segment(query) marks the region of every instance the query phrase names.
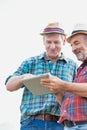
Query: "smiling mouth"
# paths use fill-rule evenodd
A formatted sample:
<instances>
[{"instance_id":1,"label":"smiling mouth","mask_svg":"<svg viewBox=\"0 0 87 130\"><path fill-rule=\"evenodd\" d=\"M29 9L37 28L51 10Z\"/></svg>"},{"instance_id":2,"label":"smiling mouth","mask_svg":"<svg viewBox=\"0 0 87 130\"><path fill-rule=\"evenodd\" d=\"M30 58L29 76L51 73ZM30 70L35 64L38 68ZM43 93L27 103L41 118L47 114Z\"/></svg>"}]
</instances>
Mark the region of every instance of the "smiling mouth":
<instances>
[{"instance_id":1,"label":"smiling mouth","mask_svg":"<svg viewBox=\"0 0 87 130\"><path fill-rule=\"evenodd\" d=\"M74 53L77 55L81 54L80 53L80 51L75 51Z\"/></svg>"}]
</instances>

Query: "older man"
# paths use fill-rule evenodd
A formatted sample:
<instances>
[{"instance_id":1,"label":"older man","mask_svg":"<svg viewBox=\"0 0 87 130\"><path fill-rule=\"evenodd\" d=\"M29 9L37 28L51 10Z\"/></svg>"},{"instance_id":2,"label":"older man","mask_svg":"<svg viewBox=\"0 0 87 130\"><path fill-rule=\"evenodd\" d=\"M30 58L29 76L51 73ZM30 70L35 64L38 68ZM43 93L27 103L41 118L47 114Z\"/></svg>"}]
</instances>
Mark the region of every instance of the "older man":
<instances>
[{"instance_id":1,"label":"older man","mask_svg":"<svg viewBox=\"0 0 87 130\"><path fill-rule=\"evenodd\" d=\"M64 31L61 27L59 23L51 23L47 25L47 26L43 31L41 34L43 37L43 43L45 47L46 51L39 55L34 57L31 57L23 61L23 62L13 74L6 79L6 86L8 91L14 91L24 87L23 97L22 100L20 110L21 108L21 130L63 130L64 125L56 123L58 122L56 121L59 120L60 114L60 106L56 99L55 100L55 96L51 94L47 94L38 96L33 95L26 87L27 86L23 86L22 79L27 76L30 77L33 75L37 75L47 73L49 72L52 75L59 77L63 80L67 81L72 82L73 79L77 71L77 67L76 63L72 60L65 57L61 51L64 44L65 44L66 40L65 36L66 36Z\"/></svg>"},{"instance_id":2,"label":"older man","mask_svg":"<svg viewBox=\"0 0 87 130\"><path fill-rule=\"evenodd\" d=\"M79 61L82 61L82 63L78 69L78 71L73 82L73 83L66 82L56 77L53 77L53 76L48 79L42 79L41 83L55 93L56 93L57 100L61 103L61 116L59 122L65 124L65 126L64 130L87 130L87 25L83 24L76 24L72 33L67 39L67 40L71 45L73 53L76 55ZM62 96L61 92L65 93L62 99ZM58 94L61 94L61 98L59 98L60 95Z\"/></svg>"}]
</instances>

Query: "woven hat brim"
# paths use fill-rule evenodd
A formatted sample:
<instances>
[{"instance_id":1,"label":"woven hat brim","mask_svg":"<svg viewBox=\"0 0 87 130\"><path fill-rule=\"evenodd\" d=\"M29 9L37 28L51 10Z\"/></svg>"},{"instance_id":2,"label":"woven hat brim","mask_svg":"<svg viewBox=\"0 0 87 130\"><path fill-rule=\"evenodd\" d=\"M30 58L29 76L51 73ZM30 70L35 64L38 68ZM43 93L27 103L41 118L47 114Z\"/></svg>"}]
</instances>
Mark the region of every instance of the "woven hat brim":
<instances>
[{"instance_id":1,"label":"woven hat brim","mask_svg":"<svg viewBox=\"0 0 87 130\"><path fill-rule=\"evenodd\" d=\"M74 35L79 34L87 34L87 31L83 31L81 32L77 32L72 34L68 37L67 38L67 42L69 42L70 44L71 40L71 39Z\"/></svg>"}]
</instances>

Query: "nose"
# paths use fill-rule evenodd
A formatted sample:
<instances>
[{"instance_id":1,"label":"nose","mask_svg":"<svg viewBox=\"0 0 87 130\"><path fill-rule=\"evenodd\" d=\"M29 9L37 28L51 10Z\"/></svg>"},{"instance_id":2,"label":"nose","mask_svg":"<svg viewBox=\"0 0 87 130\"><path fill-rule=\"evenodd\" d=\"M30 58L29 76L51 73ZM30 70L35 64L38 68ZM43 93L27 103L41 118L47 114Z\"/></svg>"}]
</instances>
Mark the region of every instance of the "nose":
<instances>
[{"instance_id":1,"label":"nose","mask_svg":"<svg viewBox=\"0 0 87 130\"><path fill-rule=\"evenodd\" d=\"M55 48L55 44L53 43L52 42L50 47L52 48Z\"/></svg>"},{"instance_id":2,"label":"nose","mask_svg":"<svg viewBox=\"0 0 87 130\"><path fill-rule=\"evenodd\" d=\"M76 48L73 44L72 48L72 52L73 52L77 49Z\"/></svg>"}]
</instances>

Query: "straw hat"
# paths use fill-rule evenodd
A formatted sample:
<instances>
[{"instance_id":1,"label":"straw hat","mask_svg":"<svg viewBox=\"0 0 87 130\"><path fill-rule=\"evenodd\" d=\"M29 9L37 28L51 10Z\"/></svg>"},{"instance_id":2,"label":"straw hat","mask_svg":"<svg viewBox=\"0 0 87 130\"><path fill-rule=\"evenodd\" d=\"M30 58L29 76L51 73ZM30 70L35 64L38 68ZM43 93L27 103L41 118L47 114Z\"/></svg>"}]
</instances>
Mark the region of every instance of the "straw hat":
<instances>
[{"instance_id":1,"label":"straw hat","mask_svg":"<svg viewBox=\"0 0 87 130\"><path fill-rule=\"evenodd\" d=\"M74 28L70 36L68 38L67 36L67 41L70 43L72 37L77 34L87 34L87 24L76 24L74 27Z\"/></svg>"},{"instance_id":2,"label":"straw hat","mask_svg":"<svg viewBox=\"0 0 87 130\"><path fill-rule=\"evenodd\" d=\"M43 32L39 34L44 35L52 33L56 33L64 35L66 35L64 31L61 27L59 23L57 22L53 23L49 23L43 31Z\"/></svg>"}]
</instances>

